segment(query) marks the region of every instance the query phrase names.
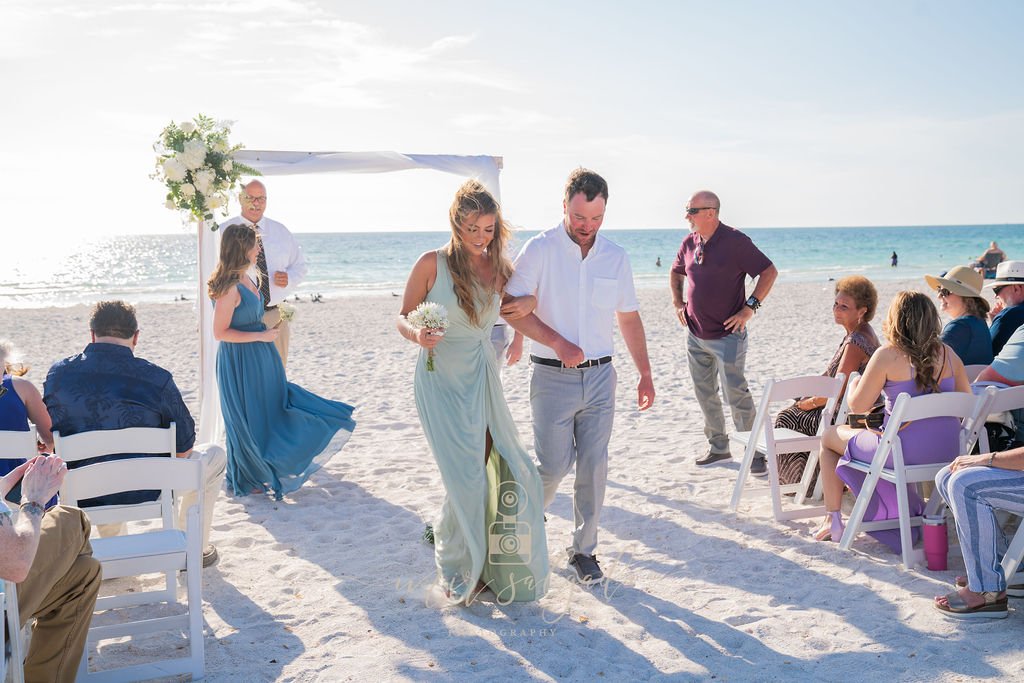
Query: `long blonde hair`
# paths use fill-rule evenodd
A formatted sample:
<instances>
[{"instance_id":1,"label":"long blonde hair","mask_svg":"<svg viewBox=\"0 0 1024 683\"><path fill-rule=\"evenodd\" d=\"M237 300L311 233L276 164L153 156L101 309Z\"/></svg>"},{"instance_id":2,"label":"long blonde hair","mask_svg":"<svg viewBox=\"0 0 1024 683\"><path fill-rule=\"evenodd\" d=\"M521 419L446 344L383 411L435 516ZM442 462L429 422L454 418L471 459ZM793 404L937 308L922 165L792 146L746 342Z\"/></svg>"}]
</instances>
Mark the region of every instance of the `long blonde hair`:
<instances>
[{"instance_id":1,"label":"long blonde hair","mask_svg":"<svg viewBox=\"0 0 1024 683\"><path fill-rule=\"evenodd\" d=\"M452 235L448 244L443 249L459 305L473 324L479 324L479 307L484 304L488 295L494 293L494 282L480 282L475 274L463 244L464 240L460 227L472 224L481 216L494 214L495 218L494 236L487 250L488 259L497 278L505 282L512 273L512 266L504 251L512 233L502 218L500 207L494 198L480 182L471 179L465 182L457 191L449 212Z\"/></svg>"},{"instance_id":2,"label":"long blonde hair","mask_svg":"<svg viewBox=\"0 0 1024 683\"><path fill-rule=\"evenodd\" d=\"M255 246L257 238L255 230L246 224L234 224L224 229L221 240L219 260L208 282L208 296L212 299L217 299L239 282L241 277L248 271L251 265L247 253Z\"/></svg>"},{"instance_id":3,"label":"long blonde hair","mask_svg":"<svg viewBox=\"0 0 1024 683\"><path fill-rule=\"evenodd\" d=\"M938 312L931 298L924 293L907 291L901 291L896 294L889 308L883 324L883 332L889 343L908 357L915 371L915 382L921 390L931 393L938 393L944 360L943 345L940 336L941 327Z\"/></svg>"}]
</instances>

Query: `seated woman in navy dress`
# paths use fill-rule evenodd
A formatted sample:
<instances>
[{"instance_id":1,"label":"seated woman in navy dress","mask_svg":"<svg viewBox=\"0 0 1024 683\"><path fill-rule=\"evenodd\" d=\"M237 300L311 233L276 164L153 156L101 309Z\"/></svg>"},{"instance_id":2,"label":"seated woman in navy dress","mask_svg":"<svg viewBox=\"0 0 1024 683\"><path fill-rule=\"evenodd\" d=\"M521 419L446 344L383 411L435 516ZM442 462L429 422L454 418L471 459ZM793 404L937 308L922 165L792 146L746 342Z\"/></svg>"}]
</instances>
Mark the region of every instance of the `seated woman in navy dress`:
<instances>
[{"instance_id":1,"label":"seated woman in navy dress","mask_svg":"<svg viewBox=\"0 0 1024 683\"><path fill-rule=\"evenodd\" d=\"M29 371L27 367L13 361L15 354L14 345L6 340L0 340L0 369L2 369L2 383L0 383L0 431L29 431L30 423L35 425L38 440L38 447L41 452L52 452L53 446L50 417L39 392L33 383L21 377ZM5 475L26 461L25 457L3 457L11 454L0 453L0 476ZM9 492L8 498L15 502L20 502L20 483Z\"/></svg>"}]
</instances>

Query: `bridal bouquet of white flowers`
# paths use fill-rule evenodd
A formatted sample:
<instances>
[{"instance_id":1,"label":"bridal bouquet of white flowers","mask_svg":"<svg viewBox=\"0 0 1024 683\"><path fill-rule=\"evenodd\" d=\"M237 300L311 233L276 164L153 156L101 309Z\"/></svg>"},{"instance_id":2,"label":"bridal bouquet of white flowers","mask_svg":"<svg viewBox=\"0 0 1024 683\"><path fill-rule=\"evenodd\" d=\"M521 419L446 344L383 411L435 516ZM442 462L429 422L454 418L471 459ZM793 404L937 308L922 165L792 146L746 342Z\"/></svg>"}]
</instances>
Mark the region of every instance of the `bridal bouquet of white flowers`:
<instances>
[{"instance_id":1,"label":"bridal bouquet of white flowers","mask_svg":"<svg viewBox=\"0 0 1024 683\"><path fill-rule=\"evenodd\" d=\"M409 323L417 328L425 328L431 330L434 335L443 336L449 324L448 313L444 306L435 302L423 302L406 316ZM429 349L426 367L427 371L434 371L433 349Z\"/></svg>"},{"instance_id":2,"label":"bridal bouquet of white flowers","mask_svg":"<svg viewBox=\"0 0 1024 683\"><path fill-rule=\"evenodd\" d=\"M181 211L186 220L210 221L212 231L219 227L213 220L213 211L219 209L226 216L230 194L237 186L242 175L261 175L255 169L234 161L233 154L242 148L241 144L231 145L228 138L232 121L217 122L201 114L190 121L168 124L153 147L156 154L156 171L150 176L165 183L167 190L165 205L168 209Z\"/></svg>"}]
</instances>

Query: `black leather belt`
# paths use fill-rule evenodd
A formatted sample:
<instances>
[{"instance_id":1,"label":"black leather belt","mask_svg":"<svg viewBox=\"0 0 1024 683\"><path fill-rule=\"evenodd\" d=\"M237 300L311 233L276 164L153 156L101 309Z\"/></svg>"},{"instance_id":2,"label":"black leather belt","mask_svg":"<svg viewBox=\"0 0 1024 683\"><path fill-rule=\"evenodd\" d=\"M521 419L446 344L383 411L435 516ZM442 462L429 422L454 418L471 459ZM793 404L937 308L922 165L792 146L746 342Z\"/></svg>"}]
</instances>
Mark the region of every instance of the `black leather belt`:
<instances>
[{"instance_id":1,"label":"black leather belt","mask_svg":"<svg viewBox=\"0 0 1024 683\"><path fill-rule=\"evenodd\" d=\"M530 358L531 362L542 365L559 368L567 367L559 360L540 357L531 354ZM606 356L597 359L589 360L585 360L574 368L589 368L612 362L612 356Z\"/></svg>"}]
</instances>

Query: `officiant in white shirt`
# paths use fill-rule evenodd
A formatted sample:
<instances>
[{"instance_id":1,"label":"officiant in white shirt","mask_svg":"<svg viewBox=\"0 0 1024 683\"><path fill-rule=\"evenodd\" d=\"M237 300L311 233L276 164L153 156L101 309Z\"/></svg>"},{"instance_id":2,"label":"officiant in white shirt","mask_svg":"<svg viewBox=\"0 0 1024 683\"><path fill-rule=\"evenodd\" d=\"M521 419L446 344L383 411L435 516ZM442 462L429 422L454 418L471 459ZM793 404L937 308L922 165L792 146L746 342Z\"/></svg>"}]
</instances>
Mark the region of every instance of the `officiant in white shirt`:
<instances>
[{"instance_id":1,"label":"officiant in white shirt","mask_svg":"<svg viewBox=\"0 0 1024 683\"><path fill-rule=\"evenodd\" d=\"M278 326L280 333L275 342L283 364L287 365L288 348L290 335L289 322L281 317L280 305L305 278L307 271L307 264L301 248L292 233L281 223L265 216L267 194L265 186L258 180L252 180L243 187L239 197L242 209L241 215L225 221L224 225L241 223L253 226L259 236L262 248L257 260L257 271L260 276L260 292L264 302L264 323L269 327Z\"/></svg>"}]
</instances>

